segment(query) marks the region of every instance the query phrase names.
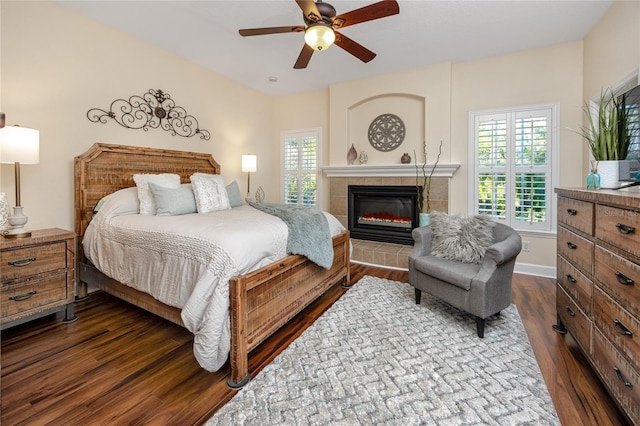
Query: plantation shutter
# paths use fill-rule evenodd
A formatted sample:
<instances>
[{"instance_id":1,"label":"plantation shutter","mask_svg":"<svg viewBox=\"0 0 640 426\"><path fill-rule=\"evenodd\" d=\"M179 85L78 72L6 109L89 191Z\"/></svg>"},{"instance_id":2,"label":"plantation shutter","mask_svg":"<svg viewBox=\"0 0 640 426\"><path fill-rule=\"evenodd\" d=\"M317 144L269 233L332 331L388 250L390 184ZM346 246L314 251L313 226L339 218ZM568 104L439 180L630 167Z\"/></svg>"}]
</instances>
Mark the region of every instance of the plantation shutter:
<instances>
[{"instance_id":1,"label":"plantation shutter","mask_svg":"<svg viewBox=\"0 0 640 426\"><path fill-rule=\"evenodd\" d=\"M287 204L307 206L317 206L317 199L319 164L318 156L319 146L319 131L301 131L299 132L284 132L283 141L283 160L284 168L283 173L284 179L283 183L284 203Z\"/></svg>"}]
</instances>

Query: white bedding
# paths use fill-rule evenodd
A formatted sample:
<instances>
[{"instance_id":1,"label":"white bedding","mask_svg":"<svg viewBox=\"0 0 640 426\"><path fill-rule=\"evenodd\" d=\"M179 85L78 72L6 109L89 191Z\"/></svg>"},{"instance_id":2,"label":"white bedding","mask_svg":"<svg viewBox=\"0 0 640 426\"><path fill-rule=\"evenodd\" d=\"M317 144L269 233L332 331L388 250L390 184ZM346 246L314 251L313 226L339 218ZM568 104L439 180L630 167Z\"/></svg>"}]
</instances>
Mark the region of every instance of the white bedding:
<instances>
[{"instance_id":1,"label":"white bedding","mask_svg":"<svg viewBox=\"0 0 640 426\"><path fill-rule=\"evenodd\" d=\"M179 216L158 216L140 215L137 188L127 188L106 197L104 203L87 228L83 241L84 254L104 274L124 284L145 292L164 303L182 309L181 314L184 324L194 335L194 355L202 367L209 371L216 371L223 365L229 355L230 341L228 281L231 277L248 273L285 257L288 231L284 221L245 205L228 210L201 214L190 214ZM335 217L326 213L332 237L342 232L344 228Z\"/></svg>"}]
</instances>

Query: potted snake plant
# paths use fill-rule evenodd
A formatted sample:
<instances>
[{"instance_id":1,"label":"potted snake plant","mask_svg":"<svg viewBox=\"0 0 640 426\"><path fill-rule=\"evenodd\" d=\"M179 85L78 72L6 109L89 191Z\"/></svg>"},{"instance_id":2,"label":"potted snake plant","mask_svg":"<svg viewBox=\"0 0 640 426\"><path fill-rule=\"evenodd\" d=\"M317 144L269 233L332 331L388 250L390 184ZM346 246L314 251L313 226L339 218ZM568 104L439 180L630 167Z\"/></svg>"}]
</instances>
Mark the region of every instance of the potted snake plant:
<instances>
[{"instance_id":1,"label":"potted snake plant","mask_svg":"<svg viewBox=\"0 0 640 426\"><path fill-rule=\"evenodd\" d=\"M600 188L611 188L616 187L619 179L618 173L620 161L625 159L631 142L631 136L627 131L628 111L619 104L611 89L601 92L597 108L591 108L587 101L583 107L587 120L586 126L580 126L579 133L585 140L593 157L593 164L597 167L597 171L600 176Z\"/></svg>"}]
</instances>

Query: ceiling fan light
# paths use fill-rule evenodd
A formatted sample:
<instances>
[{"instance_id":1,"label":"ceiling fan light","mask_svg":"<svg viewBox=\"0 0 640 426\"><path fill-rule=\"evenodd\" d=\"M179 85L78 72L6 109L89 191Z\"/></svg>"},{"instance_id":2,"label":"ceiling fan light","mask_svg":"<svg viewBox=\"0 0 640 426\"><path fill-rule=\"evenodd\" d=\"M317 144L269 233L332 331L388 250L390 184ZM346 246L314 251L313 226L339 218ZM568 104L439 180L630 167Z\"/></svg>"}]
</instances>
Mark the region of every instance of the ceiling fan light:
<instances>
[{"instance_id":1,"label":"ceiling fan light","mask_svg":"<svg viewBox=\"0 0 640 426\"><path fill-rule=\"evenodd\" d=\"M322 23L316 23L309 26L305 31L305 43L315 50L318 51L325 50L333 44L335 40L335 34L333 30L329 25Z\"/></svg>"}]
</instances>

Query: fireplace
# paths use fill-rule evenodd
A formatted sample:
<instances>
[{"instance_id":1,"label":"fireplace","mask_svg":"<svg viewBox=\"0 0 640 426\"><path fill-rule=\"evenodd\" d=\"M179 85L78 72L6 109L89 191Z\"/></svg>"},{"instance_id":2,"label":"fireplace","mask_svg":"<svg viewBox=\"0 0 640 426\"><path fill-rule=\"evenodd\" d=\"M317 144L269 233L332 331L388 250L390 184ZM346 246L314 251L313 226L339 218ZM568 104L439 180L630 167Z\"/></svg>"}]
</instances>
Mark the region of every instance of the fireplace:
<instances>
[{"instance_id":1,"label":"fireplace","mask_svg":"<svg viewBox=\"0 0 640 426\"><path fill-rule=\"evenodd\" d=\"M415 186L383 186L361 185L348 185L348 228L352 238L409 245L414 245L411 233L414 228L419 226L419 213L417 203L417 197L418 191Z\"/></svg>"}]
</instances>

